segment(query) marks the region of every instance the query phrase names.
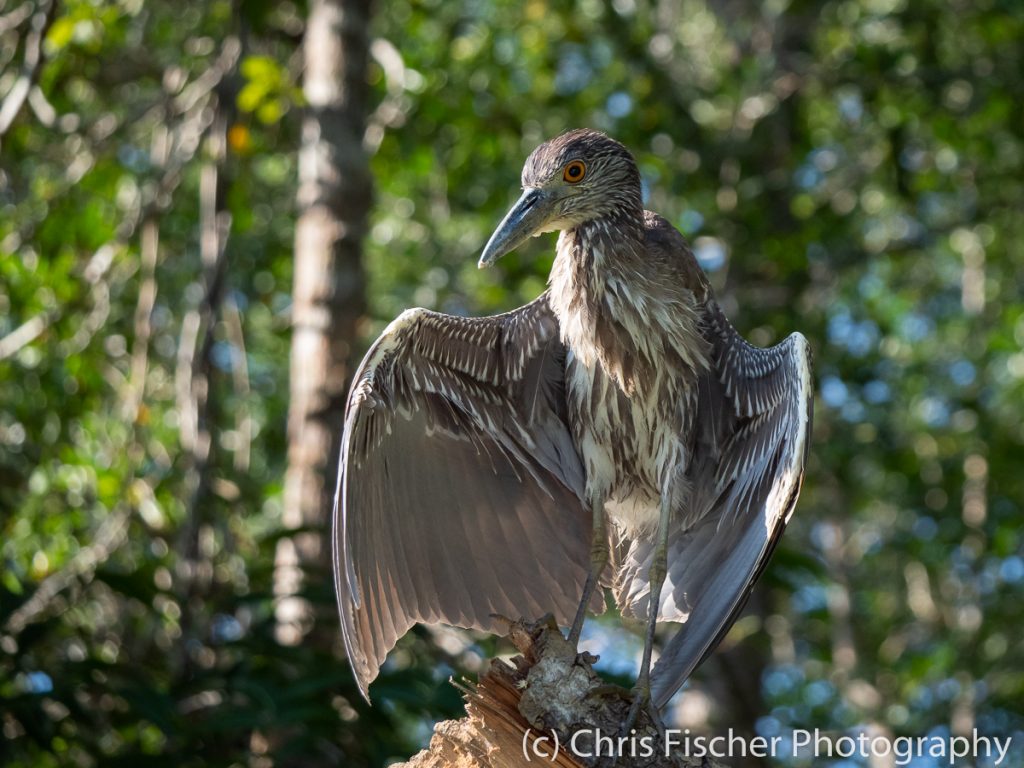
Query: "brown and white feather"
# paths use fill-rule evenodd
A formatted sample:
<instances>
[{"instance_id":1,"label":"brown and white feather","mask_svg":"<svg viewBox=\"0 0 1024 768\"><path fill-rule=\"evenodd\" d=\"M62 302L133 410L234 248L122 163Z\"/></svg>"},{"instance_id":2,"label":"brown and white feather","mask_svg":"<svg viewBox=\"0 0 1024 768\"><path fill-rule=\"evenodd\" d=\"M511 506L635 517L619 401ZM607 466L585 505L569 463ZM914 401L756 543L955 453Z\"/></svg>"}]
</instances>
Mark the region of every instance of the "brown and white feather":
<instances>
[{"instance_id":1,"label":"brown and white feather","mask_svg":"<svg viewBox=\"0 0 1024 768\"><path fill-rule=\"evenodd\" d=\"M642 210L637 166L623 146L594 131L572 131L536 149L523 168L524 187L550 187L567 161L586 159L588 190L563 197L551 227L562 229L546 295L523 308L493 318L458 318L417 309L402 314L373 345L355 378L346 415L335 523L336 584L347 652L363 694L392 645L415 621L494 629L493 613L533 617L552 610L563 621L571 616L586 574L590 548L590 502L601 499L612 522L613 567L609 581L621 611L642 618L650 608L650 574L660 504L669 503L668 572L657 608L659 619L683 622L652 672L652 700L662 706L731 627L791 516L802 481L812 419L810 348L800 333L767 350L748 345L725 318L684 238L663 218Z\"/></svg>"}]
</instances>

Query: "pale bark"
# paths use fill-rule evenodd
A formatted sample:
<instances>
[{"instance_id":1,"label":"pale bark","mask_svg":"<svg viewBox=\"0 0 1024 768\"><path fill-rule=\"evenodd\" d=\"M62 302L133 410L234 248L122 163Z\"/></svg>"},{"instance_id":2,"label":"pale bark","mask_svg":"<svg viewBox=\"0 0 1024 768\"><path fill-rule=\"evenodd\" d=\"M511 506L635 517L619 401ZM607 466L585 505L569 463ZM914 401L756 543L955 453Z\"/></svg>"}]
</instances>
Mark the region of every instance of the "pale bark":
<instances>
[{"instance_id":1,"label":"pale bark","mask_svg":"<svg viewBox=\"0 0 1024 768\"><path fill-rule=\"evenodd\" d=\"M275 580L279 641L296 644L309 628L312 617L308 605L294 596L301 586L304 572L313 568L326 577L329 549L323 540L333 496L337 451L357 323L364 311L364 282L361 253L371 195L371 179L362 142L366 122L368 89L366 81L369 41L369 3L365 0L314 0L311 4L303 45L305 70L303 87L307 104L299 159L298 218L295 237L288 464L285 482L283 523L288 527L313 529L282 541L278 547Z\"/></svg>"}]
</instances>

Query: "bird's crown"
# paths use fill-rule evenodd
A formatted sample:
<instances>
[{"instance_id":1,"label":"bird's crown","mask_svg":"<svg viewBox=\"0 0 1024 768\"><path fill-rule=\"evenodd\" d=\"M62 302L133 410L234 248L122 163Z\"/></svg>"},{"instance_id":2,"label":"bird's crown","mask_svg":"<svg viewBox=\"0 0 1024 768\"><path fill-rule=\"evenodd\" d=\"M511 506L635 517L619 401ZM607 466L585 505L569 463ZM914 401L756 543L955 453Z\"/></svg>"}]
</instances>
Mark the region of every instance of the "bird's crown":
<instances>
[{"instance_id":1,"label":"bird's crown","mask_svg":"<svg viewBox=\"0 0 1024 768\"><path fill-rule=\"evenodd\" d=\"M555 179L571 183L580 183L604 169L619 169L636 173L636 164L630 152L619 142L598 131L582 128L566 132L538 146L526 160L522 174L523 187L543 187Z\"/></svg>"}]
</instances>

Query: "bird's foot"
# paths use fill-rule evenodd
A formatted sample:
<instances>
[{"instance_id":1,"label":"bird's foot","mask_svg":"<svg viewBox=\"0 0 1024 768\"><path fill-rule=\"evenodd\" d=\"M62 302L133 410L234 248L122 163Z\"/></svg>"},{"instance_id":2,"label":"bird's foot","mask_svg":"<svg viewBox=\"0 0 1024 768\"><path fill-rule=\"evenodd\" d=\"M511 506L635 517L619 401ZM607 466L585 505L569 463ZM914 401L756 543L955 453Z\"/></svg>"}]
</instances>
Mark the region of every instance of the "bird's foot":
<instances>
[{"instance_id":1,"label":"bird's foot","mask_svg":"<svg viewBox=\"0 0 1024 768\"><path fill-rule=\"evenodd\" d=\"M639 682L632 691L632 703L625 719L620 725L620 737L628 737L635 734L630 733L635 729L641 710L645 711L651 723L657 732L663 745L666 740L666 730L660 714L652 700L649 684Z\"/></svg>"}]
</instances>

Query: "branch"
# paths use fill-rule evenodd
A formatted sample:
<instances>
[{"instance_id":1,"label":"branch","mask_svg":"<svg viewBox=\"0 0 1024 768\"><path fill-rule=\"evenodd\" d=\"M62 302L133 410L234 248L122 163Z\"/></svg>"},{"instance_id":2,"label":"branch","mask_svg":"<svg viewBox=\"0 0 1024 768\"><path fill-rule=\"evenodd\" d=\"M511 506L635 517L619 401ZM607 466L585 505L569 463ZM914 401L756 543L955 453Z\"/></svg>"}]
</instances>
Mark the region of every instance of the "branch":
<instances>
[{"instance_id":1,"label":"branch","mask_svg":"<svg viewBox=\"0 0 1024 768\"><path fill-rule=\"evenodd\" d=\"M75 336L67 342L67 348L61 351L66 355L76 354L83 349L93 334L101 327L109 312L109 289L104 279L112 264L116 248L121 248L124 244L115 240L100 247L93 255L84 271L84 276L91 287L89 296L92 300L92 308L77 330ZM64 308L55 307L37 314L0 339L0 361L11 357L41 336L51 324L60 318Z\"/></svg>"},{"instance_id":2,"label":"branch","mask_svg":"<svg viewBox=\"0 0 1024 768\"><path fill-rule=\"evenodd\" d=\"M238 403L235 409L235 429L237 437L233 447L234 457L234 467L238 472L245 473L249 470L253 428L253 423L248 403L250 392L250 384L248 372L248 360L241 314L235 299L229 295L224 303L223 312L226 334L235 351L231 367L233 387Z\"/></svg>"},{"instance_id":3,"label":"branch","mask_svg":"<svg viewBox=\"0 0 1024 768\"><path fill-rule=\"evenodd\" d=\"M45 312L31 318L5 336L0 339L0 361L14 355L21 349L31 343L45 331L50 322L50 314Z\"/></svg>"},{"instance_id":4,"label":"branch","mask_svg":"<svg viewBox=\"0 0 1024 768\"><path fill-rule=\"evenodd\" d=\"M603 682L591 666L596 659L588 654L577 654L550 619L535 623L515 622L510 625L509 638L521 653L509 663L495 659L477 685L464 688L467 716L460 720L437 723L429 748L396 768L521 768L525 761L570 768L598 765L600 759L586 756L594 752L593 733L617 739L621 722L625 719L631 703L629 691ZM652 745L653 756L643 756L644 749L636 748L637 755L623 754L620 764L636 768L726 768L722 763L675 753L665 755L656 727L642 711L628 743ZM582 733L575 741L575 752L570 746L574 733Z\"/></svg>"},{"instance_id":5,"label":"branch","mask_svg":"<svg viewBox=\"0 0 1024 768\"><path fill-rule=\"evenodd\" d=\"M4 631L12 635L17 635L38 616L44 612L55 597L79 578L88 577L127 539L130 510L128 505L120 504L101 524L92 542L77 552L65 567L46 577L27 601L10 614L4 626Z\"/></svg>"},{"instance_id":6,"label":"branch","mask_svg":"<svg viewBox=\"0 0 1024 768\"><path fill-rule=\"evenodd\" d=\"M21 72L8 92L0 109L0 138L5 134L19 113L30 92L42 58L41 52L43 40L53 18L54 3L50 0L45 0L30 21L30 31L25 40L25 53Z\"/></svg>"},{"instance_id":7,"label":"branch","mask_svg":"<svg viewBox=\"0 0 1024 768\"><path fill-rule=\"evenodd\" d=\"M170 206L186 165L193 159L199 147L200 138L211 125L214 110L208 109L213 90L230 73L240 54L237 38L232 37L225 40L215 64L185 90L174 105L174 113L182 113L182 119L164 140L166 144L160 151L161 158L154 158L154 165L166 169L159 181L147 191L144 203L134 208L118 225L115 237L96 251L84 271L84 276L91 287L90 292L93 299L93 310L71 344L72 352L81 351L105 320L109 307L109 290L104 280L113 263L114 255L128 244L134 236L139 223L155 218ZM34 341L65 312L63 308L55 308L30 318L8 334L0 338L0 361L9 358ZM6 100L0 111L8 106Z\"/></svg>"},{"instance_id":8,"label":"branch","mask_svg":"<svg viewBox=\"0 0 1024 768\"><path fill-rule=\"evenodd\" d=\"M155 133L151 153L154 165L165 170L146 200L119 224L115 238L97 249L82 272L90 287L94 306L69 344L72 353L82 349L106 320L109 309L109 287L106 280L116 254L134 236L138 223L142 223L140 251L142 271L136 313L131 373L125 395L126 415L132 427L124 447L130 454L138 439L139 413L144 397L152 312L156 297L155 271L159 249L159 214L169 207L185 167L199 148L199 139L211 125L216 111L208 108L214 88L229 74L241 51L236 38L226 39L216 67L198 80L187 101L179 106L185 112L178 126L168 135ZM2 630L14 637L46 612L57 596L77 581L90 582L97 568L127 541L132 510L152 498L152 482L141 477L133 483L129 502L118 504L104 520L90 544L79 551L64 567L45 578L30 598L7 618ZM208 292L205 301L210 312L215 312L220 299L211 299L210 293L220 296L221 288L210 289L209 282L222 286L223 246L230 219L220 216L204 224L203 260L207 271ZM0 340L0 360L10 357L39 337L62 313L57 309L34 316ZM213 202L206 188L203 212L209 213ZM203 359L208 361L210 346L208 336L203 351ZM216 238L209 237L209 227L217 227Z\"/></svg>"},{"instance_id":9,"label":"branch","mask_svg":"<svg viewBox=\"0 0 1024 768\"><path fill-rule=\"evenodd\" d=\"M143 223L140 246L141 266L140 284L134 318L134 335L132 349L129 385L125 400L125 416L132 424L138 420L145 394L149 344L152 332L152 314L157 294L157 286L155 274L159 250L159 224L156 217L151 217Z\"/></svg>"},{"instance_id":10,"label":"branch","mask_svg":"<svg viewBox=\"0 0 1024 768\"><path fill-rule=\"evenodd\" d=\"M18 27L33 13L33 5L30 0L26 0L23 4L12 11L0 17L0 36Z\"/></svg>"}]
</instances>

